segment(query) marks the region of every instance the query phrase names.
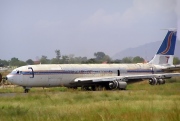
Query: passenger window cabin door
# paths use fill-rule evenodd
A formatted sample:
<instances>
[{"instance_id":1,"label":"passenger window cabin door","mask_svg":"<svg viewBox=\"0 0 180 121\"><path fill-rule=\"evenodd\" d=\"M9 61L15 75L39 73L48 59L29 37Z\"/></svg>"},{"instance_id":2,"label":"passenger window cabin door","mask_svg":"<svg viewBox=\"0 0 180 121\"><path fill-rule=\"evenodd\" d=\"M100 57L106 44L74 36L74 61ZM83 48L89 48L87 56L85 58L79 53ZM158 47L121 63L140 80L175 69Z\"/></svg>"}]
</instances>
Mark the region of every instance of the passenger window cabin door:
<instances>
[{"instance_id":1,"label":"passenger window cabin door","mask_svg":"<svg viewBox=\"0 0 180 121\"><path fill-rule=\"evenodd\" d=\"M30 78L34 78L34 71L32 67L28 67L28 69L30 73L29 79Z\"/></svg>"}]
</instances>

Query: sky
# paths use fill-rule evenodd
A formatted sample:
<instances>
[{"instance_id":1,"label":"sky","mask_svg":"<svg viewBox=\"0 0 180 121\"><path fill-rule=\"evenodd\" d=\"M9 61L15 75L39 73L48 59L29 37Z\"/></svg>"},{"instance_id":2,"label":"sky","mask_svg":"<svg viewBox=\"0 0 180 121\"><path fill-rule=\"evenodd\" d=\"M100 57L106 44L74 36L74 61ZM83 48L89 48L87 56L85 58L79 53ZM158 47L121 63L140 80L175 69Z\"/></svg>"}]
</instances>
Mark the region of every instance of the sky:
<instances>
[{"instance_id":1,"label":"sky","mask_svg":"<svg viewBox=\"0 0 180 121\"><path fill-rule=\"evenodd\" d=\"M67 55L74 54L75 56L79 56L91 58L94 57L94 53L101 51L110 56L111 57L117 53L125 49L135 47L152 42L163 40L168 30L161 30L168 28L177 28L180 32L180 0L0 0L0 59L5 60L9 60L14 57L24 61L29 60L27 59L38 60L43 55L47 56L50 59L55 58L56 56L55 50L60 50L62 55ZM179 32L177 37L180 38ZM151 48L154 49L158 48Z\"/></svg>"}]
</instances>

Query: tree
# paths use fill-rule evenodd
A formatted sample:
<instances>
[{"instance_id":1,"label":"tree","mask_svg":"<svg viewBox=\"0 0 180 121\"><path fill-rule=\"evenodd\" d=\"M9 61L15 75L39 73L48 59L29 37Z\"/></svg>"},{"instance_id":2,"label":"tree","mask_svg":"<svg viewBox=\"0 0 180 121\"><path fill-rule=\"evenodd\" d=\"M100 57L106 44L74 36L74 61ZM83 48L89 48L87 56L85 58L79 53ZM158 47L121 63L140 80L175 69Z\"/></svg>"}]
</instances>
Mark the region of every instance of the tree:
<instances>
[{"instance_id":1,"label":"tree","mask_svg":"<svg viewBox=\"0 0 180 121\"><path fill-rule=\"evenodd\" d=\"M11 57L10 64L12 66L19 66L17 67L22 66L26 65L27 64L23 61L21 61L17 58L13 57L12 59Z\"/></svg>"},{"instance_id":2,"label":"tree","mask_svg":"<svg viewBox=\"0 0 180 121\"><path fill-rule=\"evenodd\" d=\"M63 57L62 55L61 63L65 64L63 63L69 63L69 57L65 55Z\"/></svg>"},{"instance_id":3,"label":"tree","mask_svg":"<svg viewBox=\"0 0 180 121\"><path fill-rule=\"evenodd\" d=\"M96 52L98 53L94 53L94 55L96 58L96 60L100 61L104 58L105 54L104 52Z\"/></svg>"},{"instance_id":4,"label":"tree","mask_svg":"<svg viewBox=\"0 0 180 121\"><path fill-rule=\"evenodd\" d=\"M180 61L178 57L174 57L173 62L173 64L178 65L176 64L180 64Z\"/></svg>"},{"instance_id":5,"label":"tree","mask_svg":"<svg viewBox=\"0 0 180 121\"><path fill-rule=\"evenodd\" d=\"M53 60L52 58L50 63L53 64L59 64L60 62L57 58L53 58Z\"/></svg>"},{"instance_id":6,"label":"tree","mask_svg":"<svg viewBox=\"0 0 180 121\"><path fill-rule=\"evenodd\" d=\"M82 61L83 64L92 64L97 63L96 59L92 58L90 59L89 59L86 61Z\"/></svg>"},{"instance_id":7,"label":"tree","mask_svg":"<svg viewBox=\"0 0 180 121\"><path fill-rule=\"evenodd\" d=\"M126 57L122 59L122 63L132 63L132 57Z\"/></svg>"},{"instance_id":8,"label":"tree","mask_svg":"<svg viewBox=\"0 0 180 121\"><path fill-rule=\"evenodd\" d=\"M19 61L17 66L19 67L22 66L27 65L27 63L23 61Z\"/></svg>"},{"instance_id":9,"label":"tree","mask_svg":"<svg viewBox=\"0 0 180 121\"><path fill-rule=\"evenodd\" d=\"M87 61L87 57L74 57L74 63L79 64L83 62Z\"/></svg>"},{"instance_id":10,"label":"tree","mask_svg":"<svg viewBox=\"0 0 180 121\"><path fill-rule=\"evenodd\" d=\"M60 59L61 55L60 50L55 50L56 56L56 60L57 58L58 63L60 63Z\"/></svg>"},{"instance_id":11,"label":"tree","mask_svg":"<svg viewBox=\"0 0 180 121\"><path fill-rule=\"evenodd\" d=\"M12 59L11 57L10 64L12 66L17 66L19 62L19 59L14 57Z\"/></svg>"},{"instance_id":12,"label":"tree","mask_svg":"<svg viewBox=\"0 0 180 121\"><path fill-rule=\"evenodd\" d=\"M123 61L119 59L115 59L117 60L112 61L112 63L121 63Z\"/></svg>"},{"instance_id":13,"label":"tree","mask_svg":"<svg viewBox=\"0 0 180 121\"><path fill-rule=\"evenodd\" d=\"M9 62L5 60L1 60L0 58L0 67L8 66L9 64Z\"/></svg>"},{"instance_id":14,"label":"tree","mask_svg":"<svg viewBox=\"0 0 180 121\"><path fill-rule=\"evenodd\" d=\"M72 63L70 64L75 63L74 60L74 54L70 54L69 56L68 54L68 63Z\"/></svg>"},{"instance_id":15,"label":"tree","mask_svg":"<svg viewBox=\"0 0 180 121\"><path fill-rule=\"evenodd\" d=\"M103 52L96 52L98 53L94 53L95 59L97 63L110 62L111 62L111 58Z\"/></svg>"},{"instance_id":16,"label":"tree","mask_svg":"<svg viewBox=\"0 0 180 121\"><path fill-rule=\"evenodd\" d=\"M29 65L33 65L34 63L35 62L31 59L29 59L25 62Z\"/></svg>"},{"instance_id":17,"label":"tree","mask_svg":"<svg viewBox=\"0 0 180 121\"><path fill-rule=\"evenodd\" d=\"M107 55L105 55L102 60L102 62L111 62L111 58Z\"/></svg>"},{"instance_id":18,"label":"tree","mask_svg":"<svg viewBox=\"0 0 180 121\"><path fill-rule=\"evenodd\" d=\"M132 63L143 63L144 61L144 59L138 56L137 56L135 57L134 57L132 61L134 62Z\"/></svg>"},{"instance_id":19,"label":"tree","mask_svg":"<svg viewBox=\"0 0 180 121\"><path fill-rule=\"evenodd\" d=\"M41 64L49 64L50 62L50 60L46 58L48 57L43 55L42 56L40 60Z\"/></svg>"}]
</instances>

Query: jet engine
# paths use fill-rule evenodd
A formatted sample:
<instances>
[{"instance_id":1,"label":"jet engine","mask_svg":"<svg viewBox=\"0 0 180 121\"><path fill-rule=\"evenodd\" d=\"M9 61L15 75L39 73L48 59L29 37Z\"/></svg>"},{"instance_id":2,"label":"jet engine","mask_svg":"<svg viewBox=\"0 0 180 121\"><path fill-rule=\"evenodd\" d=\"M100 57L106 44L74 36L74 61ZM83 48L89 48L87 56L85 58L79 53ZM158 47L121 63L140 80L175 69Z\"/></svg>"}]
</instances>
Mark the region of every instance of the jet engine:
<instances>
[{"instance_id":1,"label":"jet engine","mask_svg":"<svg viewBox=\"0 0 180 121\"><path fill-rule=\"evenodd\" d=\"M115 89L119 89L123 90L126 89L127 83L124 81L113 81L109 82L109 88L110 90Z\"/></svg>"},{"instance_id":2,"label":"jet engine","mask_svg":"<svg viewBox=\"0 0 180 121\"><path fill-rule=\"evenodd\" d=\"M123 81L120 81L118 82L119 84L118 88L122 90L125 90L126 89L127 83Z\"/></svg>"},{"instance_id":3,"label":"jet engine","mask_svg":"<svg viewBox=\"0 0 180 121\"><path fill-rule=\"evenodd\" d=\"M161 84L165 84L165 80L163 79L158 79L158 84L160 85Z\"/></svg>"}]
</instances>

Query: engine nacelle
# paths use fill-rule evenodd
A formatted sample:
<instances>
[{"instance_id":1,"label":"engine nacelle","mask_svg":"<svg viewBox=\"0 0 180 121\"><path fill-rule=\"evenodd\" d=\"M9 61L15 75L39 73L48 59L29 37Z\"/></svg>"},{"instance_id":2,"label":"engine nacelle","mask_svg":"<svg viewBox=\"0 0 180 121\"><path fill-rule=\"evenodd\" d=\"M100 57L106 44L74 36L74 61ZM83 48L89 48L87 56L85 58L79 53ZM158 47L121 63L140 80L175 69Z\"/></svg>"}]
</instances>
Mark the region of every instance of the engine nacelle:
<instances>
[{"instance_id":1,"label":"engine nacelle","mask_svg":"<svg viewBox=\"0 0 180 121\"><path fill-rule=\"evenodd\" d=\"M112 89L110 90L115 89L119 89L123 90L126 89L127 83L124 81L112 81L110 82L109 83L109 89Z\"/></svg>"},{"instance_id":2,"label":"engine nacelle","mask_svg":"<svg viewBox=\"0 0 180 121\"><path fill-rule=\"evenodd\" d=\"M165 84L165 80L163 79L158 79L158 84L160 85L161 84Z\"/></svg>"},{"instance_id":3,"label":"engine nacelle","mask_svg":"<svg viewBox=\"0 0 180 121\"><path fill-rule=\"evenodd\" d=\"M123 81L119 81L118 84L119 82L118 88L122 90L125 90L127 85L127 83Z\"/></svg>"}]
</instances>

